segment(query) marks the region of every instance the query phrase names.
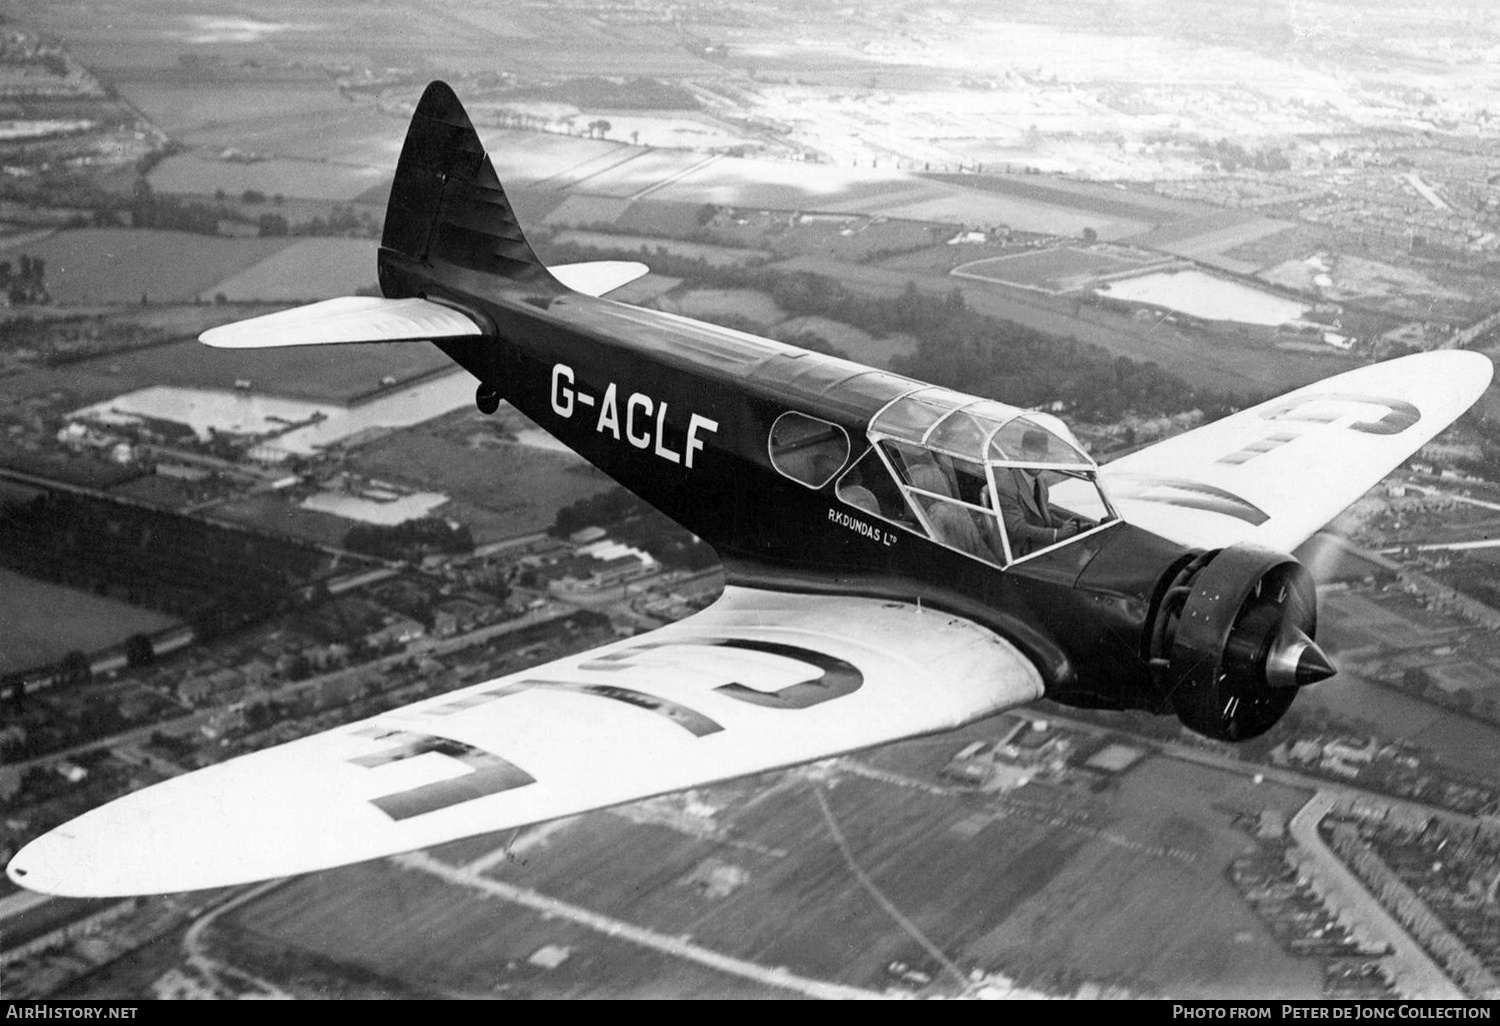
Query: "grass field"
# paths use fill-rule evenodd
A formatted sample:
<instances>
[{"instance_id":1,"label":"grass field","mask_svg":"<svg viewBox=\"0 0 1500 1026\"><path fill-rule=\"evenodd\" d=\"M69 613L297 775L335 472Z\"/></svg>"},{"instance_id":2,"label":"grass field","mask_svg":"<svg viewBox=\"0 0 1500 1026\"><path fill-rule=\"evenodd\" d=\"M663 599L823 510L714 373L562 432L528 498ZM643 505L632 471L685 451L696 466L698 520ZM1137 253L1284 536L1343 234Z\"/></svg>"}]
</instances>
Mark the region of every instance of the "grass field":
<instances>
[{"instance_id":1,"label":"grass field","mask_svg":"<svg viewBox=\"0 0 1500 1026\"><path fill-rule=\"evenodd\" d=\"M1088 841L1047 885L1030 894L1004 923L973 946L976 957L997 959L1020 968L1023 976L1039 973L1068 973L1097 981L1118 979L1133 991L1164 996L1229 998L1273 995L1314 1000L1322 995L1322 974L1317 962L1287 956L1225 877L1227 864L1250 843L1247 835L1231 824L1230 808L1275 808L1288 815L1306 801L1307 793L1270 784L1254 785L1244 776L1154 757L1127 773L1109 809L1108 833L1145 846L1163 845L1189 852L1193 860L1165 858L1102 838Z\"/></svg>"},{"instance_id":2,"label":"grass field","mask_svg":"<svg viewBox=\"0 0 1500 1026\"><path fill-rule=\"evenodd\" d=\"M154 384L231 390L239 379L250 380L258 392L281 397L342 403L374 388L388 375L404 381L450 366L448 359L434 347L426 345L343 345L335 347L302 347L260 351L211 349L190 339L179 343L105 357L60 368L37 370L0 379L0 396L28 396L59 390L72 394L81 406ZM224 307L201 307L205 313L223 313ZM242 309L242 317L262 311Z\"/></svg>"},{"instance_id":3,"label":"grass field","mask_svg":"<svg viewBox=\"0 0 1500 1026\"><path fill-rule=\"evenodd\" d=\"M478 543L546 530L560 507L610 488L608 480L571 455L497 440L495 420L466 409L422 426L396 433L356 450L350 465L369 476L440 490L455 500L455 511L472 530ZM508 407L501 407L517 427L531 424ZM468 518L463 515L466 508L474 510Z\"/></svg>"},{"instance_id":4,"label":"grass field","mask_svg":"<svg viewBox=\"0 0 1500 1026\"><path fill-rule=\"evenodd\" d=\"M171 231L95 228L59 232L49 238L0 252L0 258L15 260L23 253L46 260L46 285L55 303L65 305L139 303L144 295L152 302L191 302L201 291L289 246L294 240L283 238L223 238Z\"/></svg>"},{"instance_id":5,"label":"grass field","mask_svg":"<svg viewBox=\"0 0 1500 1026\"><path fill-rule=\"evenodd\" d=\"M357 965L421 991L452 997L637 997L641 998L772 997L782 993L632 944L515 905L482 898L473 891L381 861L301 878L234 913L231 922L215 931L233 950L237 931L246 930L286 948ZM545 945L564 945L571 954L561 965L548 971L527 961ZM498 847L505 839L495 836L488 847Z\"/></svg>"},{"instance_id":6,"label":"grass field","mask_svg":"<svg viewBox=\"0 0 1500 1026\"><path fill-rule=\"evenodd\" d=\"M906 786L854 772L858 764L936 783L935 770L963 743L998 729L992 724L859 754L820 781L803 772L775 773L698 790L726 840L701 839L640 819L641 809L587 814L556 829L546 841L490 868L491 876L673 938L682 936L715 951L816 978L882 991L893 981L884 967L896 959L935 974L932 993L951 994L961 988L908 932L915 928L960 968L1004 973L1029 986L1069 993L1082 982L1118 985L1139 996L1320 996L1322 980L1318 962L1287 957L1225 876L1226 866L1251 841L1232 819L1266 808L1289 816L1306 798L1305 792L1162 757L1148 758L1099 795L1034 785L1007 797ZM639 996L759 994L755 986L501 902L477 900L471 891L383 861L297 880L235 913L216 935L233 946L236 930L248 930L291 954L301 951L387 977L409 990L454 994ZM436 849L433 856L457 866L515 840L493 834ZM696 883L709 859L744 871L732 892L712 896ZM572 954L559 968L543 972L525 961L546 943L567 946ZM860 880L848 858L911 927L897 921ZM978 831L968 828L977 814L989 820Z\"/></svg>"},{"instance_id":7,"label":"grass field","mask_svg":"<svg viewBox=\"0 0 1500 1026\"><path fill-rule=\"evenodd\" d=\"M277 118L288 121L316 119L346 110L350 105L322 76L276 81L227 81L217 85L200 81L175 81L163 76L155 82L131 82L123 91L128 99L157 126L177 137L190 139L204 130L216 131L226 124L259 122Z\"/></svg>"},{"instance_id":8,"label":"grass field","mask_svg":"<svg viewBox=\"0 0 1500 1026\"><path fill-rule=\"evenodd\" d=\"M310 159L271 159L248 163L211 159L193 154L185 154L168 158L152 170L149 179L155 192L208 195L222 189L229 197L238 197L248 189L259 190L267 196L278 195L332 201L352 201L362 194L389 181L393 168L324 162Z\"/></svg>"},{"instance_id":9,"label":"grass field","mask_svg":"<svg viewBox=\"0 0 1500 1026\"><path fill-rule=\"evenodd\" d=\"M672 240L648 236L619 235L611 233L569 229L560 232L553 238L557 244L572 244L612 249L646 250L646 260L660 248L669 253L689 259L702 259L712 266L736 266L759 260L768 260L771 256L770 252Z\"/></svg>"},{"instance_id":10,"label":"grass field","mask_svg":"<svg viewBox=\"0 0 1500 1026\"><path fill-rule=\"evenodd\" d=\"M963 264L954 270L953 274L973 277L1056 293L1083 287L1099 275L1139 268L1142 263L1115 256L1109 253L1065 247L1055 249L1033 250L1010 256L994 257Z\"/></svg>"},{"instance_id":11,"label":"grass field","mask_svg":"<svg viewBox=\"0 0 1500 1026\"><path fill-rule=\"evenodd\" d=\"M303 238L252 266L234 274L204 291L204 297L211 299L221 292L231 301L310 301L354 294L359 288L375 288L377 242L371 239Z\"/></svg>"},{"instance_id":12,"label":"grass field","mask_svg":"<svg viewBox=\"0 0 1500 1026\"><path fill-rule=\"evenodd\" d=\"M1348 358L1329 347L1327 354L1281 353L1269 360L1268 350L1239 335L1224 333L1209 337L1177 331L1171 325L1143 323L1127 316L1084 307L1075 314L1049 297L1026 298L1001 286L912 270L900 270L799 256L772 266L785 271L808 271L839 279L850 288L880 296L898 296L909 281L937 296L958 289L969 307L987 315L1009 320L1061 337L1073 337L1138 360L1156 362L1191 384L1247 396L1283 391L1352 368Z\"/></svg>"},{"instance_id":13,"label":"grass field","mask_svg":"<svg viewBox=\"0 0 1500 1026\"><path fill-rule=\"evenodd\" d=\"M1005 175L934 174L925 177L975 190L1018 197L1038 202L1070 207L1107 218L1132 220L1150 223L1171 222L1188 215L1194 208L1189 204L1142 192L1118 191L1105 186L1053 177Z\"/></svg>"},{"instance_id":14,"label":"grass field","mask_svg":"<svg viewBox=\"0 0 1500 1026\"><path fill-rule=\"evenodd\" d=\"M931 182L926 195L897 194L882 200L841 201L830 205L828 209L866 212L896 218L972 226L1006 226L1017 230L1075 237L1083 235L1086 229L1092 229L1100 240L1111 241L1137 234L1149 225L1143 222L1107 217L1073 207L1041 203L1026 198L984 193Z\"/></svg>"},{"instance_id":15,"label":"grass field","mask_svg":"<svg viewBox=\"0 0 1500 1026\"><path fill-rule=\"evenodd\" d=\"M215 519L275 531L276 533L328 546L341 547L345 536L354 521L329 513L306 509L277 493L255 495L214 507L206 514Z\"/></svg>"},{"instance_id":16,"label":"grass field","mask_svg":"<svg viewBox=\"0 0 1500 1026\"><path fill-rule=\"evenodd\" d=\"M769 333L772 337L793 341L800 332L809 332L823 337L853 360L875 367L888 368L895 357L908 355L915 350L916 342L911 336L899 332L880 339L848 324L818 316L801 316L788 319L775 325Z\"/></svg>"},{"instance_id":17,"label":"grass field","mask_svg":"<svg viewBox=\"0 0 1500 1026\"><path fill-rule=\"evenodd\" d=\"M666 311L698 319L713 321L718 317L741 318L754 322L765 328L784 320L787 315L768 294L748 289L720 289L706 288L676 293L658 300L656 305Z\"/></svg>"},{"instance_id":18,"label":"grass field","mask_svg":"<svg viewBox=\"0 0 1500 1026\"><path fill-rule=\"evenodd\" d=\"M81 591L20 575L0 568L0 624L5 625L0 637L0 673L53 664L74 649L89 653L124 641L134 633L159 631L179 623L174 618Z\"/></svg>"}]
</instances>

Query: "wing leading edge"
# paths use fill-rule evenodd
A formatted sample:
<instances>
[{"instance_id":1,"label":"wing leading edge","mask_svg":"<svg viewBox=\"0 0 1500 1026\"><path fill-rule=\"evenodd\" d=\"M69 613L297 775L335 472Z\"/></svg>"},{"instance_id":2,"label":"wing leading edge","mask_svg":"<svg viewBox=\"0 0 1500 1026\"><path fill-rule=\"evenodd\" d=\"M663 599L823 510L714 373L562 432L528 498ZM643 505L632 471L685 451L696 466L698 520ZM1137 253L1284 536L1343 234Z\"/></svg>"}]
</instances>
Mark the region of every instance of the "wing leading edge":
<instances>
[{"instance_id":1,"label":"wing leading edge","mask_svg":"<svg viewBox=\"0 0 1500 1026\"><path fill-rule=\"evenodd\" d=\"M1209 549L1249 541L1289 552L1314 534L1467 410L1486 391L1494 365L1482 354L1455 350L1418 354L1345 372L1106 464L1099 473L1124 519L1180 543Z\"/></svg>"},{"instance_id":2,"label":"wing leading edge","mask_svg":"<svg viewBox=\"0 0 1500 1026\"><path fill-rule=\"evenodd\" d=\"M812 597L730 588L713 607L655 632L420 702L395 711L172 779L88 813L25 846L9 865L11 879L31 889L80 897L159 893L228 885L323 869L532 823L950 728L1040 697L1044 688L1035 667L1009 643L967 620L901 603L857 598Z\"/></svg>"}]
</instances>

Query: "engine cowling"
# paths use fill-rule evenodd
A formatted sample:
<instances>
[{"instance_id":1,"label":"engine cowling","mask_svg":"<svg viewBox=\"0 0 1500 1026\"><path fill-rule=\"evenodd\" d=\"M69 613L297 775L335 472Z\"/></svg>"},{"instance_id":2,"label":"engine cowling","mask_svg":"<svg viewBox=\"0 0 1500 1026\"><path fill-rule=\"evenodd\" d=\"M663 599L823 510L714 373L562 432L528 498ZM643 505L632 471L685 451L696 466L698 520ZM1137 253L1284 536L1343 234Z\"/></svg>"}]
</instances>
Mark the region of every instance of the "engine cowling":
<instances>
[{"instance_id":1,"label":"engine cowling","mask_svg":"<svg viewBox=\"0 0 1500 1026\"><path fill-rule=\"evenodd\" d=\"M1244 741L1264 733L1284 715L1301 687L1330 677L1336 671L1316 643L1316 590L1309 571L1293 557L1254 545L1242 544L1203 554L1181 567L1166 585L1157 608L1150 640L1150 655L1154 676L1181 721L1194 731L1219 740Z\"/></svg>"}]
</instances>

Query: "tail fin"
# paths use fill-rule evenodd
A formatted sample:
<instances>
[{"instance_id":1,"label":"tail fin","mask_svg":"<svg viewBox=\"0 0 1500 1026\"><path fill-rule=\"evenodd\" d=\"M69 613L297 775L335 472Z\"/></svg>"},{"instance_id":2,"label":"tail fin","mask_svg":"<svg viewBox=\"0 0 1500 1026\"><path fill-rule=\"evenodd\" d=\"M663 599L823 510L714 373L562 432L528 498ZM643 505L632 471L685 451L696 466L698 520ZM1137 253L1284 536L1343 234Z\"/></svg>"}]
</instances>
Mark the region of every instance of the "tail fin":
<instances>
[{"instance_id":1,"label":"tail fin","mask_svg":"<svg viewBox=\"0 0 1500 1026\"><path fill-rule=\"evenodd\" d=\"M440 80L428 85L416 108L395 173L386 215L379 259L379 276L383 294L394 299L417 294L413 277L442 281L451 267L512 281L559 288L526 240L510 202L470 120L452 89Z\"/></svg>"},{"instance_id":2,"label":"tail fin","mask_svg":"<svg viewBox=\"0 0 1500 1026\"><path fill-rule=\"evenodd\" d=\"M474 128L452 90L440 81L429 84L415 111L395 174L378 259L378 278L385 298L353 297L333 299L214 328L199 336L204 344L222 348L253 348L351 343L455 339L494 333L488 318L463 301L461 294L482 295L493 289L497 280L526 286L529 297L557 297L572 292L599 297L648 272L644 265L628 261L599 261L547 268L527 243L513 209Z\"/></svg>"}]
</instances>

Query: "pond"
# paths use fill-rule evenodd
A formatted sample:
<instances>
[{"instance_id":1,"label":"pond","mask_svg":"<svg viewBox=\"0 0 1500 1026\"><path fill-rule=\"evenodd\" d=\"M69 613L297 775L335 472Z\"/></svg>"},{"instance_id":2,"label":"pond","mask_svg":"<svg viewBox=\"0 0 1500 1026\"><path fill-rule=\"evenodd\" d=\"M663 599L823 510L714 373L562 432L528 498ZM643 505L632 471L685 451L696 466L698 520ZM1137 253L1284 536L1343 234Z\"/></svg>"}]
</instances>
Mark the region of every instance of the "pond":
<instances>
[{"instance_id":1,"label":"pond","mask_svg":"<svg viewBox=\"0 0 1500 1026\"><path fill-rule=\"evenodd\" d=\"M1114 299L1148 304L1205 319L1271 326L1297 321L1310 310L1309 305L1197 270L1159 272L1106 283L1095 290L1098 294Z\"/></svg>"}]
</instances>

